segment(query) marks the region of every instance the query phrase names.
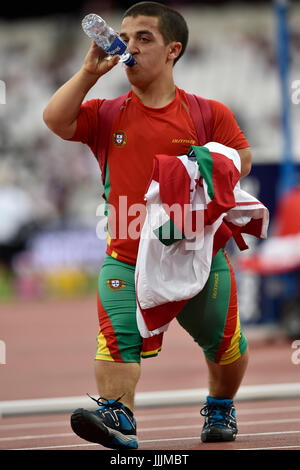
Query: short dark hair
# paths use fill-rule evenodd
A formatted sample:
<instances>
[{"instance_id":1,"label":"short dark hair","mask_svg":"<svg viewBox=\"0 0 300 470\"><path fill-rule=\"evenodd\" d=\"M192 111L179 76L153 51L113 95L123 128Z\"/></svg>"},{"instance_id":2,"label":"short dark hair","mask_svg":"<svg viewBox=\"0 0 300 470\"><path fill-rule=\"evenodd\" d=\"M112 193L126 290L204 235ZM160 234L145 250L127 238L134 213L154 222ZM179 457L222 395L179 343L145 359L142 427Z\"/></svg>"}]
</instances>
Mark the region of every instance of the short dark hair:
<instances>
[{"instance_id":1,"label":"short dark hair","mask_svg":"<svg viewBox=\"0 0 300 470\"><path fill-rule=\"evenodd\" d=\"M135 4L128 8L122 17L124 18L129 16L136 17L140 15L158 17L158 26L159 30L162 35L165 44L168 44L173 41L180 42L182 45L182 49L179 56L175 59L174 64L178 61L185 51L188 41L189 34L187 25L185 20L181 14L175 10L161 3L144 1Z\"/></svg>"}]
</instances>

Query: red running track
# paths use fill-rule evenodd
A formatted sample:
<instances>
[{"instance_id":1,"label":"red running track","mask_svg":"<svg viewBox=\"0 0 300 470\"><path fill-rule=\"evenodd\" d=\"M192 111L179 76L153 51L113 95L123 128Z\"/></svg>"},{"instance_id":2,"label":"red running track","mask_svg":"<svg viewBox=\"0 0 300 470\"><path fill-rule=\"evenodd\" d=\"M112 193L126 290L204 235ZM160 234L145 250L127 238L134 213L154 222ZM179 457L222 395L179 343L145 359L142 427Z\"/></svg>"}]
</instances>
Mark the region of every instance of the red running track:
<instances>
[{"instance_id":1,"label":"red running track","mask_svg":"<svg viewBox=\"0 0 300 470\"><path fill-rule=\"evenodd\" d=\"M138 426L139 450L175 450L181 451L206 450L300 450L300 399L291 399L287 402L281 400L251 403L242 402L237 405L239 432L237 439L233 442L223 443L202 443L199 438L202 425L199 413L199 407L193 406L160 408L143 410L137 410L136 415ZM0 449L45 450L108 450L97 444L85 442L73 433L69 424L69 415L40 415L40 416L5 418L0 423Z\"/></svg>"},{"instance_id":2,"label":"red running track","mask_svg":"<svg viewBox=\"0 0 300 470\"><path fill-rule=\"evenodd\" d=\"M28 302L14 302L0 306L1 326L0 339L6 343L6 364L0 366L0 400L9 400L74 396L83 396L88 392L92 395L97 396L93 373L93 358L97 328L96 308L94 299L86 299ZM253 449L300 450L300 398L236 402L239 432L236 442L205 444L199 441L203 420L199 413L201 405L143 409L136 410L140 450L173 450L177 451ZM158 357L142 361L142 375L137 392L202 388L207 387L207 372L202 353L177 323L173 322L165 336L163 349ZM69 414L46 414L29 416L0 418L0 449L102 450L106 449L99 445L85 442L73 433L69 424ZM292 361L293 348L290 341L282 337L271 337L268 342L249 330L248 335L251 353L249 366L243 385L299 383L300 366Z\"/></svg>"}]
</instances>

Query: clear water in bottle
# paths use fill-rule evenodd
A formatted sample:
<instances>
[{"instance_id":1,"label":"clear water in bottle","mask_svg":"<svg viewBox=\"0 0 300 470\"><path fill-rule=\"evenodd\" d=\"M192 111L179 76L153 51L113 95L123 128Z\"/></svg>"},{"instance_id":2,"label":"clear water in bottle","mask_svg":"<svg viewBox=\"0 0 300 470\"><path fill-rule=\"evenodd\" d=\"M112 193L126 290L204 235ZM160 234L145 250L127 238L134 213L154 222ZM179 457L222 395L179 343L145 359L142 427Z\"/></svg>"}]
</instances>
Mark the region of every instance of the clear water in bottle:
<instances>
[{"instance_id":1,"label":"clear water in bottle","mask_svg":"<svg viewBox=\"0 0 300 470\"><path fill-rule=\"evenodd\" d=\"M131 54L127 50L127 46L121 39L118 35L99 15L95 14L88 14L82 21L82 27L84 31L91 39L95 41L97 45L103 49L106 53L112 56L115 55L120 55L120 61L124 63L125 65L130 66L134 65L135 61Z\"/></svg>"}]
</instances>

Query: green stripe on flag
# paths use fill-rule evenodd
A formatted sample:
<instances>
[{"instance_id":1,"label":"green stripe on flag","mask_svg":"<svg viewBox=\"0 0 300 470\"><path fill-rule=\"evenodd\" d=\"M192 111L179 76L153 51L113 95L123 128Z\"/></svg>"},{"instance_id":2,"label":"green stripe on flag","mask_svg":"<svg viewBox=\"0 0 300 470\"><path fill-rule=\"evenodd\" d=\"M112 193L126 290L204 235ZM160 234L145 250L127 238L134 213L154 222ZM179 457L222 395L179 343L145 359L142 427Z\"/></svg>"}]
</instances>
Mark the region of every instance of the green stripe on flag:
<instances>
[{"instance_id":1,"label":"green stripe on flag","mask_svg":"<svg viewBox=\"0 0 300 470\"><path fill-rule=\"evenodd\" d=\"M171 219L170 219L161 226L154 230L153 231L156 236L164 245L168 246L176 242L185 238L184 234L177 229Z\"/></svg>"},{"instance_id":2,"label":"green stripe on flag","mask_svg":"<svg viewBox=\"0 0 300 470\"><path fill-rule=\"evenodd\" d=\"M109 169L108 162L106 162L105 176L104 189L105 203L104 214L107 218L107 229L109 234L111 235L111 232L108 221L109 217L109 197L111 186L110 188Z\"/></svg>"},{"instance_id":3,"label":"green stripe on flag","mask_svg":"<svg viewBox=\"0 0 300 470\"><path fill-rule=\"evenodd\" d=\"M205 181L208 187L208 194L211 200L213 199L215 194L214 190L213 181L212 174L213 176L213 160L210 151L206 147L200 146L191 146L189 151L193 150L196 157L197 162L199 170Z\"/></svg>"}]
</instances>

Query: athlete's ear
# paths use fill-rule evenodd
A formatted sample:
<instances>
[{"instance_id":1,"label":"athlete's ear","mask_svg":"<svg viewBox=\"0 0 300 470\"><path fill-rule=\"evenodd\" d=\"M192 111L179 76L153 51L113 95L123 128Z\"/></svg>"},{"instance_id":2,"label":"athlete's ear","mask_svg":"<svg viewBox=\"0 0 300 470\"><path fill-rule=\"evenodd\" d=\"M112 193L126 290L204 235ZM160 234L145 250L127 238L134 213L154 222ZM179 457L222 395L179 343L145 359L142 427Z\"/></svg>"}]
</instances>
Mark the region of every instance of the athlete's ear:
<instances>
[{"instance_id":1,"label":"athlete's ear","mask_svg":"<svg viewBox=\"0 0 300 470\"><path fill-rule=\"evenodd\" d=\"M174 41L168 44L168 59L173 60L175 60L180 54L182 49L182 45L180 42L176 42Z\"/></svg>"}]
</instances>

